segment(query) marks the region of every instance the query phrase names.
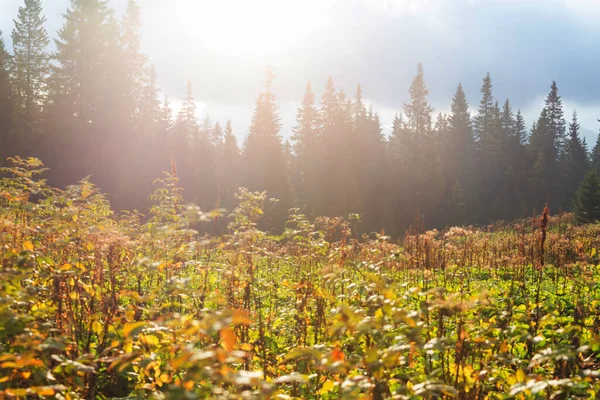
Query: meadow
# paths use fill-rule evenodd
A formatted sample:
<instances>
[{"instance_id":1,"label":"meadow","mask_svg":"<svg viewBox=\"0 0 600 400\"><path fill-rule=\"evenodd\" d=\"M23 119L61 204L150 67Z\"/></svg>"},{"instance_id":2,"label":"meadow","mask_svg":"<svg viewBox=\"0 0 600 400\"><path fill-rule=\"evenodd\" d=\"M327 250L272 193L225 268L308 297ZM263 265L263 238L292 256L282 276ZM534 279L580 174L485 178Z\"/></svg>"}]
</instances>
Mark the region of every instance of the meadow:
<instances>
[{"instance_id":1,"label":"meadow","mask_svg":"<svg viewBox=\"0 0 600 400\"><path fill-rule=\"evenodd\" d=\"M112 398L195 399L203 398L308 399L543 399L600 398L600 311L599 224L575 225L570 214L550 215L548 211L530 218L482 227L455 227L440 231L426 231L419 220L402 238L388 238L384 233L359 236L353 233L360 217L307 219L296 209L291 210L283 234L270 235L258 229L269 201L266 194L239 189L237 209L206 212L184 203L177 178L167 173L157 181L149 215L111 212L109 199L86 180L62 190L46 185L40 160L15 158L0 179L0 398L108 399ZM226 218L228 232L221 235L199 234L194 228L215 226Z\"/></svg>"}]
</instances>

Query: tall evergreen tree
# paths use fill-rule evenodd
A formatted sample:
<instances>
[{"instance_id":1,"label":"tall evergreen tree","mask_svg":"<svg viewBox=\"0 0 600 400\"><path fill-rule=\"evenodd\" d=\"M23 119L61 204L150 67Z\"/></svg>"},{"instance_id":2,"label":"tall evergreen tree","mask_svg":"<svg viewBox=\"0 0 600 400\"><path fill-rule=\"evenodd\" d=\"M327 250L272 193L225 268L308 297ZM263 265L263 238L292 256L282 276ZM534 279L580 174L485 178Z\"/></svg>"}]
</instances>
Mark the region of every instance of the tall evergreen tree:
<instances>
[{"instance_id":1,"label":"tall evergreen tree","mask_svg":"<svg viewBox=\"0 0 600 400\"><path fill-rule=\"evenodd\" d=\"M429 93L425 83L423 66L420 62L417 67L417 74L413 79L409 92L412 102L404 104L404 113L407 119L407 126L416 136L424 136L431 132L431 117L432 109L427 100L427 97Z\"/></svg>"},{"instance_id":2,"label":"tall evergreen tree","mask_svg":"<svg viewBox=\"0 0 600 400\"><path fill-rule=\"evenodd\" d=\"M231 121L227 121L224 132L223 142L219 149L217 166L218 170L218 190L221 206L229 210L233 210L235 200L234 196L237 190L243 184L242 177L242 173L241 154L237 142L232 130Z\"/></svg>"},{"instance_id":3,"label":"tall evergreen tree","mask_svg":"<svg viewBox=\"0 0 600 400\"><path fill-rule=\"evenodd\" d=\"M489 72L484 79L480 91L482 96L475 121L475 131L478 148L479 149L485 148L486 144L485 144L488 136L491 131L491 127L493 123L494 113L494 104L492 92L492 82Z\"/></svg>"},{"instance_id":4,"label":"tall evergreen tree","mask_svg":"<svg viewBox=\"0 0 600 400\"><path fill-rule=\"evenodd\" d=\"M554 141L550 132L550 120L548 116L548 110L544 108L535 124L533 125L528 146L529 152L529 156L532 161L532 172L528 186L529 192L529 206L533 209L540 210L548 202L550 205L557 188L556 176L557 168L556 149L553 145Z\"/></svg>"},{"instance_id":5,"label":"tall evergreen tree","mask_svg":"<svg viewBox=\"0 0 600 400\"><path fill-rule=\"evenodd\" d=\"M569 125L568 137L564 147L564 153L562 165L565 183L563 203L562 205L566 210L570 207L573 197L580 186L588 170L587 150L584 142L581 138L579 131L580 127L577 116L577 112L574 111L571 123Z\"/></svg>"},{"instance_id":6,"label":"tall evergreen tree","mask_svg":"<svg viewBox=\"0 0 600 400\"><path fill-rule=\"evenodd\" d=\"M17 18L14 22L15 26L12 32L13 52L12 72L17 108L16 121L20 135L29 137L33 131L39 129L41 108L44 104L47 91L46 84L49 71L49 57L47 50L49 39L47 32L44 26L46 20L42 9L41 0L24 0L24 6L19 7Z\"/></svg>"},{"instance_id":7,"label":"tall evergreen tree","mask_svg":"<svg viewBox=\"0 0 600 400\"><path fill-rule=\"evenodd\" d=\"M280 134L281 125L278 108L275 101L275 97L271 90L274 77L273 71L269 68L266 73L266 77L264 90L257 98L249 132L246 138L243 150L244 166L246 173L246 184L250 190L266 190L269 197L278 199L266 221L264 221L266 227L273 229L280 229L287 218L287 212L291 205L291 193L286 165L287 161L285 156Z\"/></svg>"},{"instance_id":8,"label":"tall evergreen tree","mask_svg":"<svg viewBox=\"0 0 600 400\"><path fill-rule=\"evenodd\" d=\"M451 113L448 120L449 124L448 137L443 143L444 147L440 152L444 160L442 167L448 179L449 184L454 186L456 181L466 182L469 179L472 168L471 162L473 158L474 144L471 116L468 106L467 98L460 83L456 90L451 106Z\"/></svg>"},{"instance_id":9,"label":"tall evergreen tree","mask_svg":"<svg viewBox=\"0 0 600 400\"><path fill-rule=\"evenodd\" d=\"M121 179L126 161L130 156L131 150L124 138L129 132L126 102L126 88L122 86L124 72L121 67L122 53L120 45L118 25L106 0L71 0L71 5L64 15L65 21L55 40L56 48L50 81L50 111L46 138L53 158L51 171L59 184L76 181L89 174L102 190L110 191L117 208L120 199L128 197L129 193L117 193L116 187L123 187Z\"/></svg>"},{"instance_id":10,"label":"tall evergreen tree","mask_svg":"<svg viewBox=\"0 0 600 400\"><path fill-rule=\"evenodd\" d=\"M9 74L9 67L10 57L6 50L1 30L0 33L0 165L2 165L6 157L16 155L12 153L17 149L14 148L13 131L13 96L11 88L11 84Z\"/></svg>"},{"instance_id":11,"label":"tall evergreen tree","mask_svg":"<svg viewBox=\"0 0 600 400\"><path fill-rule=\"evenodd\" d=\"M322 172L319 182L320 199L318 200L317 215L334 216L346 216L350 213L358 212L358 201L359 196L358 177L353 173L354 167L346 161L348 156L352 151L354 134L352 124L352 106L342 91L336 93L333 80L329 77L321 98L319 114L319 129L322 149L319 155L319 167Z\"/></svg>"},{"instance_id":12,"label":"tall evergreen tree","mask_svg":"<svg viewBox=\"0 0 600 400\"><path fill-rule=\"evenodd\" d=\"M600 132L598 133L596 142L591 152L590 157L590 167L594 170L600 175Z\"/></svg>"},{"instance_id":13,"label":"tall evergreen tree","mask_svg":"<svg viewBox=\"0 0 600 400\"><path fill-rule=\"evenodd\" d=\"M124 18L121 25L121 40L123 48L123 56L122 60L124 73L121 75L124 79L125 93L128 113L135 135L139 137L145 134L143 127L141 104L145 95L144 91L151 90L151 86L155 86L153 70L149 74L144 71L144 67L147 61L146 57L141 51L141 39L142 19L140 10L136 0L128 0Z\"/></svg>"},{"instance_id":14,"label":"tall evergreen tree","mask_svg":"<svg viewBox=\"0 0 600 400\"><path fill-rule=\"evenodd\" d=\"M188 188L185 194L187 202L196 200L193 193L188 189L195 188L194 161L192 156L195 139L199 136L200 128L198 124L196 113L196 105L193 92L192 82L188 81L186 87L186 95L170 132L170 149L171 157L177 165L178 177L183 188Z\"/></svg>"},{"instance_id":15,"label":"tall evergreen tree","mask_svg":"<svg viewBox=\"0 0 600 400\"><path fill-rule=\"evenodd\" d=\"M315 97L310 83L308 83L305 92L301 105L297 112L296 121L292 135L294 160L292 172L294 185L299 204L308 215L314 216L318 206L319 190L319 167L321 147L320 146L319 118L318 111L315 106Z\"/></svg>"},{"instance_id":16,"label":"tall evergreen tree","mask_svg":"<svg viewBox=\"0 0 600 400\"><path fill-rule=\"evenodd\" d=\"M439 164L432 133L431 118L432 108L427 101L428 91L425 81L423 68L420 62L417 67L417 73L412 82L409 91L411 101L403 105L407 129L411 138L409 147L404 150L413 154L413 165L406 182L408 188L414 195L414 200L411 205L410 210L412 216L417 209L427 217L429 221L434 221L437 216L434 212L441 198Z\"/></svg>"},{"instance_id":17,"label":"tall evergreen tree","mask_svg":"<svg viewBox=\"0 0 600 400\"><path fill-rule=\"evenodd\" d=\"M515 137L515 141L522 145L528 142L527 131L525 121L520 110L518 110L515 119L515 129L514 133Z\"/></svg>"},{"instance_id":18,"label":"tall evergreen tree","mask_svg":"<svg viewBox=\"0 0 600 400\"><path fill-rule=\"evenodd\" d=\"M547 110L549 143L552 147L552 150L556 153L554 157L557 158L561 154L566 138L566 124L563 110L561 97L558 93L558 89L555 81L553 81L550 91L545 101L545 109Z\"/></svg>"},{"instance_id":19,"label":"tall evergreen tree","mask_svg":"<svg viewBox=\"0 0 600 400\"><path fill-rule=\"evenodd\" d=\"M579 223L588 223L600 221L600 177L595 170L592 170L587 173L574 201L573 209L576 219Z\"/></svg>"}]
</instances>

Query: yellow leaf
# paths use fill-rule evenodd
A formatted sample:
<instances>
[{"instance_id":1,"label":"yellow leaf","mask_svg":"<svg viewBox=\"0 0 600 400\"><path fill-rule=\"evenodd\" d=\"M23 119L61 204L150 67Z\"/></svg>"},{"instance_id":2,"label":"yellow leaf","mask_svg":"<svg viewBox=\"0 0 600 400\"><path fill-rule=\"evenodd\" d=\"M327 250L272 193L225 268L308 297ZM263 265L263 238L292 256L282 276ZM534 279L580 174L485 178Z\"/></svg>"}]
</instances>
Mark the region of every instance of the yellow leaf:
<instances>
[{"instance_id":1,"label":"yellow leaf","mask_svg":"<svg viewBox=\"0 0 600 400\"><path fill-rule=\"evenodd\" d=\"M103 324L98 321L94 321L92 324L92 331L96 334L98 335L102 333L103 329Z\"/></svg>"},{"instance_id":2,"label":"yellow leaf","mask_svg":"<svg viewBox=\"0 0 600 400\"><path fill-rule=\"evenodd\" d=\"M526 378L524 371L522 369L518 369L516 373L516 376L517 382L521 383L525 382L525 378Z\"/></svg>"},{"instance_id":3,"label":"yellow leaf","mask_svg":"<svg viewBox=\"0 0 600 400\"><path fill-rule=\"evenodd\" d=\"M223 347L229 352L233 351L237 340L235 333L231 328L227 327L226 327L219 332Z\"/></svg>"},{"instance_id":4,"label":"yellow leaf","mask_svg":"<svg viewBox=\"0 0 600 400\"><path fill-rule=\"evenodd\" d=\"M31 376L31 372L29 371L25 371L21 372L22 377L25 379L27 379Z\"/></svg>"},{"instance_id":5,"label":"yellow leaf","mask_svg":"<svg viewBox=\"0 0 600 400\"><path fill-rule=\"evenodd\" d=\"M508 351L509 350L507 345L506 342L503 341L500 346L499 351L501 353L507 353Z\"/></svg>"},{"instance_id":6,"label":"yellow leaf","mask_svg":"<svg viewBox=\"0 0 600 400\"><path fill-rule=\"evenodd\" d=\"M49 387L37 387L39 388L34 388L35 393L40 396L51 396L55 395L55 391L53 388Z\"/></svg>"},{"instance_id":7,"label":"yellow leaf","mask_svg":"<svg viewBox=\"0 0 600 400\"><path fill-rule=\"evenodd\" d=\"M140 336L140 340L150 346L155 346L159 344L159 338L153 335L144 335L142 340L141 334Z\"/></svg>"},{"instance_id":8,"label":"yellow leaf","mask_svg":"<svg viewBox=\"0 0 600 400\"><path fill-rule=\"evenodd\" d=\"M34 245L29 241L25 241L23 245L23 246L25 250L30 250L30 251L34 249Z\"/></svg>"},{"instance_id":9,"label":"yellow leaf","mask_svg":"<svg viewBox=\"0 0 600 400\"><path fill-rule=\"evenodd\" d=\"M129 337L139 333L146 324L145 320L140 322L128 323L126 323L123 329L123 333L125 337Z\"/></svg>"},{"instance_id":10,"label":"yellow leaf","mask_svg":"<svg viewBox=\"0 0 600 400\"><path fill-rule=\"evenodd\" d=\"M253 350L253 346L252 345L248 343L245 343L240 346L240 348L241 350L246 351L251 351Z\"/></svg>"},{"instance_id":11,"label":"yellow leaf","mask_svg":"<svg viewBox=\"0 0 600 400\"><path fill-rule=\"evenodd\" d=\"M327 380L323 385L321 389L319 390L319 394L325 394L331 391L332 391L335 386L335 383L332 381L331 380Z\"/></svg>"}]
</instances>

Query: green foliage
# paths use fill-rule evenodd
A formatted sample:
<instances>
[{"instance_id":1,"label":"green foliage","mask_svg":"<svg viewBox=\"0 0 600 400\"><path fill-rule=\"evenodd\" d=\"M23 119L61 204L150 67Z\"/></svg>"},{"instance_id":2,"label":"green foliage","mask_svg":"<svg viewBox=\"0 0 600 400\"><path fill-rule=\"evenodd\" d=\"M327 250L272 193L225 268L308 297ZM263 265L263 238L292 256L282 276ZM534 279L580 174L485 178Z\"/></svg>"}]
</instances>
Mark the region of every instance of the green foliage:
<instances>
[{"instance_id":1,"label":"green foliage","mask_svg":"<svg viewBox=\"0 0 600 400\"><path fill-rule=\"evenodd\" d=\"M41 121L40 112L45 100L45 94L47 90L47 81L49 70L49 56L47 49L50 39L44 26L46 19L43 14L41 0L25 0L24 5L19 8L18 17L15 21L15 27L12 33L13 50L12 71L14 88L17 100L17 120L21 134L30 134L33 128L39 130Z\"/></svg>"},{"instance_id":2,"label":"green foliage","mask_svg":"<svg viewBox=\"0 0 600 400\"><path fill-rule=\"evenodd\" d=\"M595 222L600 220L600 177L596 171L592 170L586 175L575 200L574 208L574 212L578 222L585 223Z\"/></svg>"},{"instance_id":3,"label":"green foliage","mask_svg":"<svg viewBox=\"0 0 600 400\"><path fill-rule=\"evenodd\" d=\"M47 397L70 399L144 398L167 399L195 398L398 399L445 398L478 399L596 398L599 391L600 327L596 319L600 305L598 253L600 225L573 226L569 216L551 217L543 232L526 220L484 231L454 227L445 232L412 230L397 244L381 234L359 241L351 233L357 218L318 218L313 224L297 209L291 209L283 235L271 238L256 228L268 205L265 192L238 191L239 206L231 213L228 235L205 237L188 228L195 222L210 221L221 213L206 214L191 206L183 206L177 178L170 174L158 180L150 219L136 213L113 214L106 198L87 179L64 190L49 187L40 176L44 168L39 160L13 158L0 179L0 396L4 398ZM546 259L543 270L536 267L541 258Z\"/></svg>"}]
</instances>

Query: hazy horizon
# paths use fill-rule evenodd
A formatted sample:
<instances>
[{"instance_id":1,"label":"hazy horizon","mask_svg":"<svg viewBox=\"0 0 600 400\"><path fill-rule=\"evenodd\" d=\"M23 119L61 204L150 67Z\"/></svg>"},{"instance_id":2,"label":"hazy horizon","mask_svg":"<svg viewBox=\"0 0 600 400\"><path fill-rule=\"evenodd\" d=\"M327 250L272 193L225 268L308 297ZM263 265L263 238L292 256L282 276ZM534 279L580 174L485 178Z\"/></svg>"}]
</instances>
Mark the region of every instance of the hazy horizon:
<instances>
[{"instance_id":1,"label":"hazy horizon","mask_svg":"<svg viewBox=\"0 0 600 400\"><path fill-rule=\"evenodd\" d=\"M495 98L501 102L510 97L513 108L522 110L529 128L543 107L543 101L553 80L557 81L567 117L577 108L583 133L590 145L595 142L598 126L600 82L597 73L600 63L600 42L592 39L600 34L597 18L600 14L600 3L592 0L541 0L530 2L491 0L461 0L451 3L438 0L376 0L287 2L268 0L241 3L237 1L205 2L148 0L140 4L143 16L142 49L157 70L159 84L177 110L184 93L187 79L193 82L199 120L208 114L213 121L224 122L231 118L235 135L241 140L247 134L256 96L262 86L264 68L267 64L277 66L274 88L282 118L282 136L289 137L306 82L310 80L318 97L328 76L332 76L337 87L352 95L358 82L362 85L366 99L380 115L385 131L389 132L393 117L408 99L408 88L418 62L422 62L434 112L448 112L452 95L459 81L463 84L471 110L478 106L481 81L487 72L491 73ZM67 0L43 0L49 33L53 39L69 4ZM9 48L13 19L23 0L4 0L0 24ZM126 0L110 0L120 19Z\"/></svg>"}]
</instances>

